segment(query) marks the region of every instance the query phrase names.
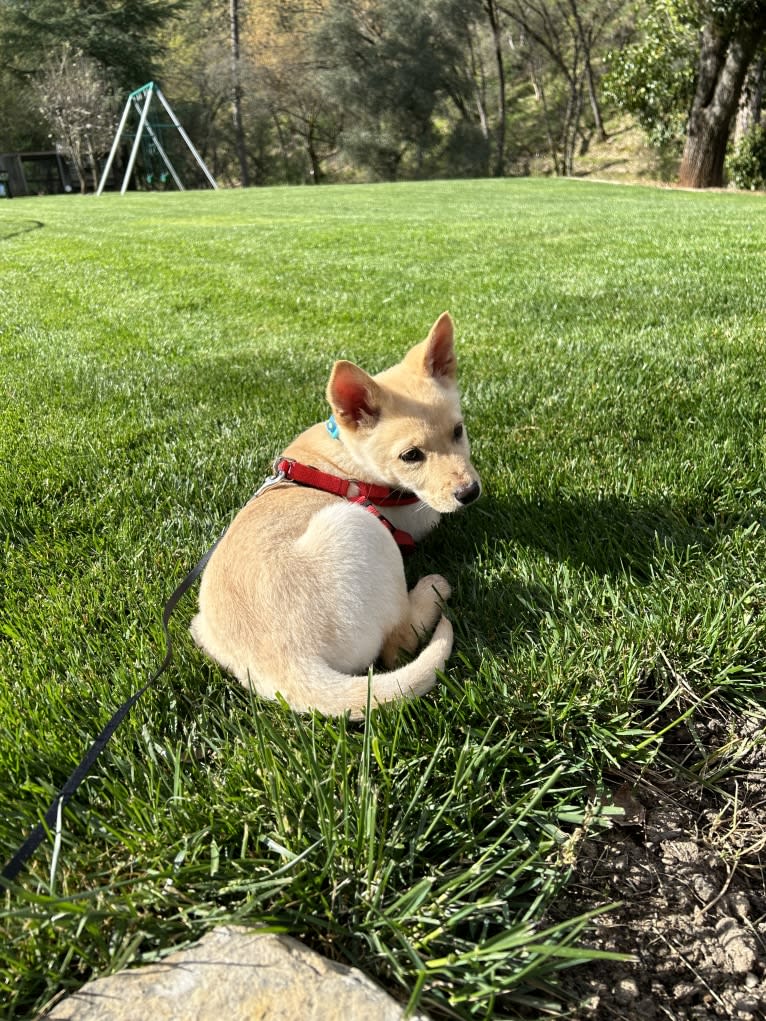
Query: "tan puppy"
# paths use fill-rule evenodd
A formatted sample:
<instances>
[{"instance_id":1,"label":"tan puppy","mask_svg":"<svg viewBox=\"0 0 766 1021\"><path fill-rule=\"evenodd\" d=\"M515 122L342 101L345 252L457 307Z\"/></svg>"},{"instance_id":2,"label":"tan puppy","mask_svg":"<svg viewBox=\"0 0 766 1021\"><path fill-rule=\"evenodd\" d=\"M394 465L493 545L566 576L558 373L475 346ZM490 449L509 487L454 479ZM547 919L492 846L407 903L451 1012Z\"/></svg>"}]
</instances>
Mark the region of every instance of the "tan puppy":
<instances>
[{"instance_id":1,"label":"tan puppy","mask_svg":"<svg viewBox=\"0 0 766 1021\"><path fill-rule=\"evenodd\" d=\"M452 319L445 312L433 326L427 339L410 350L399 364L373 377L346 360L335 363L326 392L334 417L303 432L276 462L292 481L279 480L242 508L213 554L200 583L200 611L191 625L196 642L227 670L267 699L279 694L297 711L316 709L327 715L363 716L369 699L372 705L428 692L451 652L453 631L440 606L450 596L450 586L439 574L425 577L408 593L399 543L425 536L441 517L472 502L481 494L480 481L470 461L457 388ZM430 641L413 661L389 672L367 674L378 656L392 669L401 650L414 653L421 637L438 623ZM344 498L329 490L348 488Z\"/></svg>"}]
</instances>

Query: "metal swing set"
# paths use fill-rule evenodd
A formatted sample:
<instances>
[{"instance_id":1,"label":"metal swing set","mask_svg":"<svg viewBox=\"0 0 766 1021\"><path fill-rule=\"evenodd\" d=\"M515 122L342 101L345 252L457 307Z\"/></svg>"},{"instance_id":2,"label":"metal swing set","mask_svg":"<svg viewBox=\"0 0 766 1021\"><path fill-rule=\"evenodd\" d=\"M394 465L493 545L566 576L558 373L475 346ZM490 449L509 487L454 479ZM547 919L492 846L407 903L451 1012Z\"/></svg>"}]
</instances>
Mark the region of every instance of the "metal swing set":
<instances>
[{"instance_id":1,"label":"metal swing set","mask_svg":"<svg viewBox=\"0 0 766 1021\"><path fill-rule=\"evenodd\" d=\"M135 166L137 156L144 134L148 135L150 148L158 154L170 176L179 190L185 190L184 186L160 140L158 132L149 120L149 112L152 99L155 95L170 118L172 125L178 132L203 173L213 189L217 189L217 184L157 84L150 82L129 94L96 194L101 195L109 176L123 134L126 128L131 112L138 114L139 121L120 191L124 195ZM147 176L151 182L153 175L151 171Z\"/></svg>"}]
</instances>

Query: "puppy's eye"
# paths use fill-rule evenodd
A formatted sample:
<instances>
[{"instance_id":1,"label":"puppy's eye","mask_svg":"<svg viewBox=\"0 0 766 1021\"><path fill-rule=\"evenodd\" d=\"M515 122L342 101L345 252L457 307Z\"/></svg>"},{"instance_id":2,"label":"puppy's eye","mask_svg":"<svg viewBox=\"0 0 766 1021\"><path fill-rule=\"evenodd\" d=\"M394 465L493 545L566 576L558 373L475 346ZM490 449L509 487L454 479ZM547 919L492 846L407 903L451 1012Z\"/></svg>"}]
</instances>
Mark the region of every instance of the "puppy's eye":
<instances>
[{"instance_id":1,"label":"puppy's eye","mask_svg":"<svg viewBox=\"0 0 766 1021\"><path fill-rule=\"evenodd\" d=\"M400 456L400 460L406 463L417 463L425 460L425 454L421 449L414 447L403 452Z\"/></svg>"},{"instance_id":2,"label":"puppy's eye","mask_svg":"<svg viewBox=\"0 0 766 1021\"><path fill-rule=\"evenodd\" d=\"M464 432L464 428L462 423L458 423L455 427L453 431L453 439L456 441L462 438Z\"/></svg>"}]
</instances>

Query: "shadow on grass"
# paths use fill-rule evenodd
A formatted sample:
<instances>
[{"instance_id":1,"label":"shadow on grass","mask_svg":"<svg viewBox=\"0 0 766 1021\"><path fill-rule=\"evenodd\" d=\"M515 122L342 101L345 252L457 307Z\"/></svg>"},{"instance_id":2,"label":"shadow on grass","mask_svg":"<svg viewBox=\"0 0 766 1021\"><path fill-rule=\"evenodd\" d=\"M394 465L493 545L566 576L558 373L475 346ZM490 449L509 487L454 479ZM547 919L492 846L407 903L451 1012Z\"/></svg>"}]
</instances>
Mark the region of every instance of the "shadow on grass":
<instances>
[{"instance_id":1,"label":"shadow on grass","mask_svg":"<svg viewBox=\"0 0 766 1021\"><path fill-rule=\"evenodd\" d=\"M24 218L11 218L0 221L0 241L8 240L14 237L40 229L45 226L44 222L32 219Z\"/></svg>"},{"instance_id":2,"label":"shadow on grass","mask_svg":"<svg viewBox=\"0 0 766 1021\"><path fill-rule=\"evenodd\" d=\"M589 569L598 574L615 576L629 571L637 579L650 578L653 568L663 561L669 551L677 555L686 551L706 552L722 535L751 524L755 519L751 513L742 509L729 513L714 509L711 496L701 496L699 501L675 504L669 500L640 501L621 495L563 494L559 496L487 498L483 501L483 530L490 542L506 540L543 553L555 559Z\"/></svg>"}]
</instances>

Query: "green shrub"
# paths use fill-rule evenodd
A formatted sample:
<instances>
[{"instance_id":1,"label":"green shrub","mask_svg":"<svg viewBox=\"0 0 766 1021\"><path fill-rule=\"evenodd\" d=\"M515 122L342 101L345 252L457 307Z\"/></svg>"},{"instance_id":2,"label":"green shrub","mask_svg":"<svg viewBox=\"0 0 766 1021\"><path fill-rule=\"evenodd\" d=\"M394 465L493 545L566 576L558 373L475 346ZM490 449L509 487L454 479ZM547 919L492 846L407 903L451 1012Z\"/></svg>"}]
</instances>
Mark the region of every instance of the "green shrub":
<instances>
[{"instance_id":1,"label":"green shrub","mask_svg":"<svg viewBox=\"0 0 766 1021\"><path fill-rule=\"evenodd\" d=\"M740 140L735 150L729 157L727 161L727 167L729 178L737 188L745 190L766 190L766 129L760 125L754 125Z\"/></svg>"}]
</instances>

